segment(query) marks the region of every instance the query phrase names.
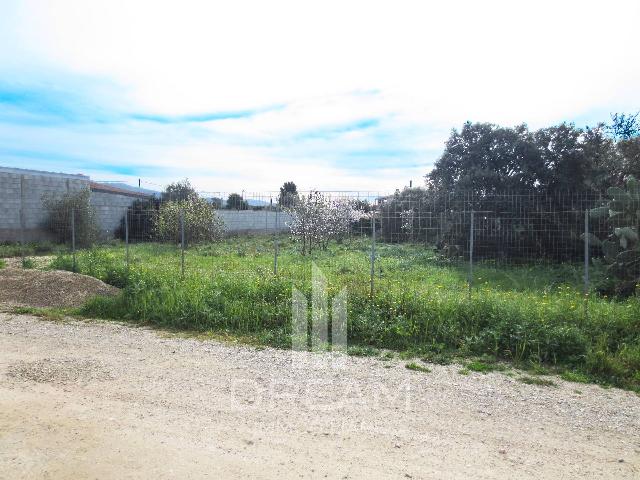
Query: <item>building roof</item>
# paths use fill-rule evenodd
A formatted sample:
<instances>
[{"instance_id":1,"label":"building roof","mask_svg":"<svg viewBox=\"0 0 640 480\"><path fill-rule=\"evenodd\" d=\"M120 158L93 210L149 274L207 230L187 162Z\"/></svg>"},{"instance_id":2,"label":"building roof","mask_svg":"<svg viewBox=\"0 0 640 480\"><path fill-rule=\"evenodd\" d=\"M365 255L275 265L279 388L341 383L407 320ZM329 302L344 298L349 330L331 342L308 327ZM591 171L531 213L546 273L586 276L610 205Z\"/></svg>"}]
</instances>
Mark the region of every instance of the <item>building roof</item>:
<instances>
[{"instance_id":1,"label":"building roof","mask_svg":"<svg viewBox=\"0 0 640 480\"><path fill-rule=\"evenodd\" d=\"M111 194L115 194L139 198L149 199L154 197L154 195L149 193L139 192L133 190L121 188L108 184L91 181L90 186L91 191Z\"/></svg>"},{"instance_id":2,"label":"building roof","mask_svg":"<svg viewBox=\"0 0 640 480\"><path fill-rule=\"evenodd\" d=\"M28 175L45 176L62 178L66 178L89 181L89 177L85 175L79 174L71 174L55 172L42 171L38 170L26 169L10 167L6 167L0 166L0 173L6 173L22 175Z\"/></svg>"}]
</instances>

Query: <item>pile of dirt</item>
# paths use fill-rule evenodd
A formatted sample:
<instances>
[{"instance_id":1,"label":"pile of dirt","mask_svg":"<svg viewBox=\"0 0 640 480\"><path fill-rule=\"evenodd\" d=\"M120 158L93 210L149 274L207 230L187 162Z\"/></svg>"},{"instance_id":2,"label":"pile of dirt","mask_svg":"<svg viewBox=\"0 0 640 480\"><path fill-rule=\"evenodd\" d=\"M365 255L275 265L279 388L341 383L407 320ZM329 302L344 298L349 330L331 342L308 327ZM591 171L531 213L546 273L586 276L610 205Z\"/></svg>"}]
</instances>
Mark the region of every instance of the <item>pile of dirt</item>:
<instances>
[{"instance_id":1,"label":"pile of dirt","mask_svg":"<svg viewBox=\"0 0 640 480\"><path fill-rule=\"evenodd\" d=\"M43 271L30 269L10 268L0 269L0 303L38 307L67 307L80 306L92 297L116 295L119 291L116 287L110 286L95 278L66 271Z\"/></svg>"}]
</instances>

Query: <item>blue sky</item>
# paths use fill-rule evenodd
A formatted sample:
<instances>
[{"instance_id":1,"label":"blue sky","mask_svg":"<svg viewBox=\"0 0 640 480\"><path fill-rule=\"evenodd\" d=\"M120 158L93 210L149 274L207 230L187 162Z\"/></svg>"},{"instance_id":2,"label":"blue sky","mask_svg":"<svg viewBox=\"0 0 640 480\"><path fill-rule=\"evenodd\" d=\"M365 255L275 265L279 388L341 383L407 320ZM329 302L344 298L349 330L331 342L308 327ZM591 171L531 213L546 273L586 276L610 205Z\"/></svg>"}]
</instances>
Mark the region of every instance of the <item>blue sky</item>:
<instances>
[{"instance_id":1,"label":"blue sky","mask_svg":"<svg viewBox=\"0 0 640 480\"><path fill-rule=\"evenodd\" d=\"M505 2L323 1L224 2L180 1L1 0L0 5L0 165L87 174L98 180L121 180L159 186L187 176L198 189L212 191L264 191L277 189L285 180L293 180L302 188L385 191L406 185L410 179L418 185L438 157L451 129L470 119L512 125L525 122L533 128L570 120L581 126L608 119L609 112L640 110L640 71L635 30L640 16L640 4L630 1Z\"/></svg>"}]
</instances>

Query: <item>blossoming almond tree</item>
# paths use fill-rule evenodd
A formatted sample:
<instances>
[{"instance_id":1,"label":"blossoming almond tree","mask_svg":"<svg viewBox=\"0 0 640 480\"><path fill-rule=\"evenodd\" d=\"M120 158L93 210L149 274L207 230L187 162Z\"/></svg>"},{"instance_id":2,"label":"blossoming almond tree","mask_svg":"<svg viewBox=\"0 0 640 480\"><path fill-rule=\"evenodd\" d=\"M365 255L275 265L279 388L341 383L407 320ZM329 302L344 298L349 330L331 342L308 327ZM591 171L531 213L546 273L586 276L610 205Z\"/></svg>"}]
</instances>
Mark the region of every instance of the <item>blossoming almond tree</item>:
<instances>
[{"instance_id":1,"label":"blossoming almond tree","mask_svg":"<svg viewBox=\"0 0 640 480\"><path fill-rule=\"evenodd\" d=\"M365 214L363 210L359 208L354 200L345 198L333 199L321 192L313 191L306 195L301 195L294 205L286 210L292 218L288 225L294 239L301 242L301 250L302 254L310 253L315 246L319 246L323 249L327 248L330 239L341 239L349 233L352 223L356 222L362 218Z\"/></svg>"}]
</instances>

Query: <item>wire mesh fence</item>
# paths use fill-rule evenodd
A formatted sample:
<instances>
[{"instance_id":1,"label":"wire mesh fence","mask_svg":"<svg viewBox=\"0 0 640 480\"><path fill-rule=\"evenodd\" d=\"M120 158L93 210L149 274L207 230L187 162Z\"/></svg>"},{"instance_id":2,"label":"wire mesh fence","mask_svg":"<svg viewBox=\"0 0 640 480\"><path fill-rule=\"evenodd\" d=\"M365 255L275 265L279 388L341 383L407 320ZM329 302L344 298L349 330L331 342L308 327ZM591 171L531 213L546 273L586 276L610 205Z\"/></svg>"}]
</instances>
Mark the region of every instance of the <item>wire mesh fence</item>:
<instances>
[{"instance_id":1,"label":"wire mesh fence","mask_svg":"<svg viewBox=\"0 0 640 480\"><path fill-rule=\"evenodd\" d=\"M303 284L310 274L310 265L314 262L340 284L372 295L395 289L411 291L416 295L428 295L431 288L442 288L463 293L476 291L487 285L511 291L546 290L565 286L584 293L633 293L640 277L640 254L638 238L640 196L622 190L613 197L594 192L545 194L533 193L494 193L490 194L437 192L420 189L408 189L390 194L371 192L302 192L284 196L276 192L231 194L224 192L201 193L199 205L173 199L137 201L121 209L119 225L112 231L100 231L90 207L62 206L51 211L42 227L48 241L58 244L72 270L77 271L79 261L85 273L93 274L101 254L116 260L127 273L135 266L184 277L225 275L278 276ZM23 264L27 255L22 247Z\"/></svg>"}]
</instances>

